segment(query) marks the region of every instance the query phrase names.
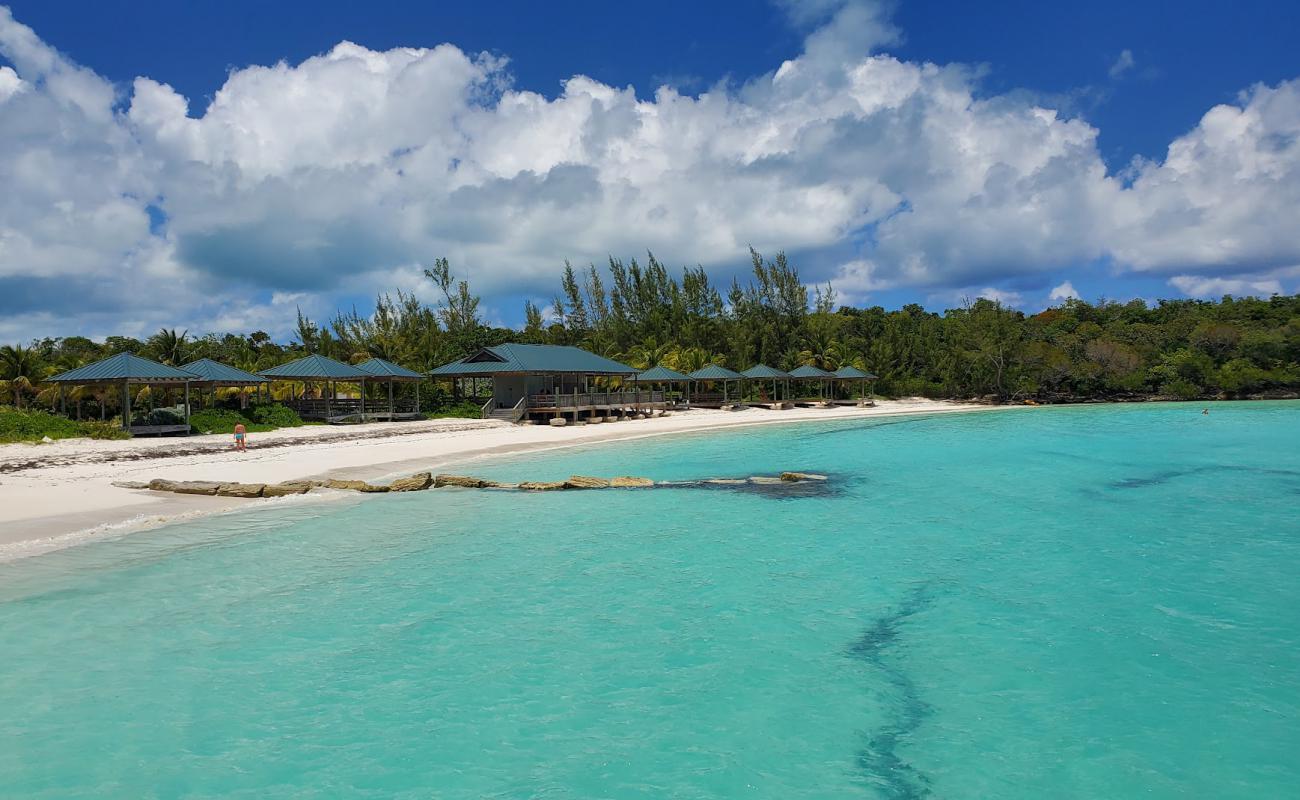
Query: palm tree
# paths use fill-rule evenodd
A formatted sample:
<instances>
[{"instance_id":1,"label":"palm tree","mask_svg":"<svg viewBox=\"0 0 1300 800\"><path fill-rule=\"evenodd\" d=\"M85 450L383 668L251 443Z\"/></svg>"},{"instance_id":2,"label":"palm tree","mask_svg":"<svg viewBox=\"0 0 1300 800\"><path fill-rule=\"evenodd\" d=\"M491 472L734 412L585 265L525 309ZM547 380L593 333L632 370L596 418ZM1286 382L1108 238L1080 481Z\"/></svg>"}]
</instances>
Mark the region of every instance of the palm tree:
<instances>
[{"instance_id":1,"label":"palm tree","mask_svg":"<svg viewBox=\"0 0 1300 800\"><path fill-rule=\"evenodd\" d=\"M44 371L36 350L19 345L11 346L0 346L0 374L3 378L4 389L11 393L16 407L21 409L23 394L31 392L44 376Z\"/></svg>"},{"instance_id":2,"label":"palm tree","mask_svg":"<svg viewBox=\"0 0 1300 800\"><path fill-rule=\"evenodd\" d=\"M189 344L187 339L188 331L183 331L178 335L174 329L163 328L149 339L148 344L149 348L157 354L161 362L173 366L180 366L186 362L189 349Z\"/></svg>"}]
</instances>

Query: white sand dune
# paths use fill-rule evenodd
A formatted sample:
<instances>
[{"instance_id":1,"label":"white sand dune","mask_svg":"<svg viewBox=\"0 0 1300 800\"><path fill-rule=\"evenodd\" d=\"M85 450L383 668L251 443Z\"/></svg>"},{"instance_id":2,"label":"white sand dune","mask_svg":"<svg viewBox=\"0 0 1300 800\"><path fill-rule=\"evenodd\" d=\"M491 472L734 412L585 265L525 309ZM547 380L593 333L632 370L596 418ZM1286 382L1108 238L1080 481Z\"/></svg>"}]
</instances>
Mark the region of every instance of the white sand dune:
<instances>
[{"instance_id":1,"label":"white sand dune","mask_svg":"<svg viewBox=\"0 0 1300 800\"><path fill-rule=\"evenodd\" d=\"M454 463L488 455L577 446L606 441L746 425L988 410L988 406L913 399L881 402L874 408L853 408L677 412L667 417L561 428L533 425L516 426L494 421L445 419L425 422L367 424L343 427L312 426L251 435L247 453L234 453L227 435L112 441L80 439L33 445L0 445L0 562L37 554L101 536L143 529L179 519L275 501L177 495L119 488L113 482L156 478L264 483L303 478L340 477L375 479L403 471L444 469Z\"/></svg>"}]
</instances>

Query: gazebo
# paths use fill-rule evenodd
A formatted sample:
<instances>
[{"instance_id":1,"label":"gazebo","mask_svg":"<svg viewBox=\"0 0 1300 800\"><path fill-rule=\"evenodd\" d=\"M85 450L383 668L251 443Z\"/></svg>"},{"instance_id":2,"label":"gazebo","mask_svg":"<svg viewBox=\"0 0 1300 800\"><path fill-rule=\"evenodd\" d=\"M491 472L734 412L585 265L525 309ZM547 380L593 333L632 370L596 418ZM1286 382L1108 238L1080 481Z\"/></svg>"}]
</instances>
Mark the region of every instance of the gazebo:
<instances>
[{"instance_id":1,"label":"gazebo","mask_svg":"<svg viewBox=\"0 0 1300 800\"><path fill-rule=\"evenodd\" d=\"M856 380L860 382L860 393L857 403L861 405L868 403L869 399L867 393L867 382L877 379L876 375L869 373L850 365L847 365L837 370L834 375L837 380L842 380L849 381Z\"/></svg>"},{"instance_id":2,"label":"gazebo","mask_svg":"<svg viewBox=\"0 0 1300 800\"><path fill-rule=\"evenodd\" d=\"M279 366L259 371L259 375L271 381L285 381L291 384L301 382L305 386L312 383L322 384L322 398L295 397L287 404L303 418L321 420L330 423L338 423L363 420L365 416L364 386L367 380L374 380L372 375L358 368L319 354L313 354ZM338 398L336 390L337 382L358 383L361 389L359 398Z\"/></svg>"},{"instance_id":3,"label":"gazebo","mask_svg":"<svg viewBox=\"0 0 1300 800\"><path fill-rule=\"evenodd\" d=\"M507 343L479 349L469 356L436 368L430 373L434 379L491 379L492 395L481 407L481 417L511 422L527 420L538 422L563 418L577 421L585 415L587 421L623 418L640 413L665 408L666 402L663 392L609 388L614 381L629 381L639 373L635 368L572 346Z\"/></svg>"},{"instance_id":4,"label":"gazebo","mask_svg":"<svg viewBox=\"0 0 1300 800\"><path fill-rule=\"evenodd\" d=\"M59 385L60 407L64 411L63 390L64 385L82 385L121 386L121 426L135 435L159 435L169 433L188 433L190 410L189 386L201 381L200 377L192 372L156 362L128 353L120 353L103 360L55 375L47 380ZM185 423L153 424L132 425L130 385L183 387L185 394L182 412Z\"/></svg>"},{"instance_id":5,"label":"gazebo","mask_svg":"<svg viewBox=\"0 0 1300 800\"><path fill-rule=\"evenodd\" d=\"M758 364L740 373L748 381L761 381L772 380L771 408L776 409L781 409L785 407L785 403L789 398L789 391L788 382L791 376L787 373L762 364ZM786 388L784 400L777 401L777 388L779 384Z\"/></svg>"},{"instance_id":6,"label":"gazebo","mask_svg":"<svg viewBox=\"0 0 1300 800\"><path fill-rule=\"evenodd\" d=\"M386 382L388 389L388 418L393 421L399 417L406 419L416 419L420 417L419 394L419 383L425 380L425 376L396 364L379 358L372 358L355 366L356 368L370 374L372 382ZM415 383L414 405L399 410L394 400L394 383Z\"/></svg>"},{"instance_id":7,"label":"gazebo","mask_svg":"<svg viewBox=\"0 0 1300 800\"><path fill-rule=\"evenodd\" d=\"M682 384L685 389L689 389L690 376L661 365L657 365L636 375L634 379L635 383L667 384L670 388L672 384ZM684 395L686 403L689 407L689 390Z\"/></svg>"},{"instance_id":8,"label":"gazebo","mask_svg":"<svg viewBox=\"0 0 1300 800\"><path fill-rule=\"evenodd\" d=\"M697 391L697 404L708 406L723 405L729 404L728 382L743 380L744 376L734 371L716 364L710 364L689 374L689 379L696 382L722 382L723 390L720 404L716 395L712 396L700 395Z\"/></svg>"},{"instance_id":9,"label":"gazebo","mask_svg":"<svg viewBox=\"0 0 1300 800\"><path fill-rule=\"evenodd\" d=\"M233 388L246 389L251 386L259 388L269 383L267 379L249 372L217 362L211 359L203 358L185 365L181 368L198 376L199 380L194 382L196 386L209 388L212 405L215 405L216 388ZM241 407L247 407L247 393L240 391Z\"/></svg>"},{"instance_id":10,"label":"gazebo","mask_svg":"<svg viewBox=\"0 0 1300 800\"><path fill-rule=\"evenodd\" d=\"M817 381L819 385L819 400L824 402L828 383L833 382L836 378L835 373L830 372L811 365L804 365L792 370L789 374L792 379L802 381Z\"/></svg>"}]
</instances>

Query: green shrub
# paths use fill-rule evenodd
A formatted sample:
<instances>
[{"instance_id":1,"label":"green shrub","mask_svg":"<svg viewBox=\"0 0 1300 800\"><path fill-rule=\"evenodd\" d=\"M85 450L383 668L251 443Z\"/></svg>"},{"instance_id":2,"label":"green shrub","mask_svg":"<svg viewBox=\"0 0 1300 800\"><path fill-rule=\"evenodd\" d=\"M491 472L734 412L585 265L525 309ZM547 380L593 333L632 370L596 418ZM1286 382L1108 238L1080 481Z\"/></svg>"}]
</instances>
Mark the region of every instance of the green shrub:
<instances>
[{"instance_id":1,"label":"green shrub","mask_svg":"<svg viewBox=\"0 0 1300 800\"><path fill-rule=\"evenodd\" d=\"M446 418L480 418L482 413L481 407L473 403L463 402L458 405L452 405L442 409L425 414L428 419Z\"/></svg>"},{"instance_id":2,"label":"green shrub","mask_svg":"<svg viewBox=\"0 0 1300 800\"><path fill-rule=\"evenodd\" d=\"M11 408L0 409L0 442L38 441L47 436L53 439L70 438L82 435L77 423L69 419L38 410L25 410L21 411Z\"/></svg>"},{"instance_id":3,"label":"green shrub","mask_svg":"<svg viewBox=\"0 0 1300 800\"><path fill-rule=\"evenodd\" d=\"M303 421L295 411L283 405L276 403L255 405L250 408L248 414L254 422L276 428L283 427L296 427L304 425Z\"/></svg>"},{"instance_id":4,"label":"green shrub","mask_svg":"<svg viewBox=\"0 0 1300 800\"><path fill-rule=\"evenodd\" d=\"M133 424L137 425L154 426L181 425L185 423L184 411L173 408L155 408L133 420Z\"/></svg>"},{"instance_id":5,"label":"green shrub","mask_svg":"<svg viewBox=\"0 0 1300 800\"><path fill-rule=\"evenodd\" d=\"M85 421L77 423L82 435L92 439L105 440L127 439L131 437L130 433L122 428L119 420L115 421Z\"/></svg>"},{"instance_id":6,"label":"green shrub","mask_svg":"<svg viewBox=\"0 0 1300 800\"><path fill-rule=\"evenodd\" d=\"M79 422L41 410L28 410L20 411L10 408L0 408L0 442L40 442L43 438L60 439L86 437L98 439L120 439L129 438L129 433L121 429L120 423L92 421Z\"/></svg>"},{"instance_id":7,"label":"green shrub","mask_svg":"<svg viewBox=\"0 0 1300 800\"><path fill-rule=\"evenodd\" d=\"M248 432L272 430L273 426L255 423L237 411L229 409L218 408L200 410L192 414L190 420L193 431L201 433L233 433L236 424L243 424Z\"/></svg>"}]
</instances>

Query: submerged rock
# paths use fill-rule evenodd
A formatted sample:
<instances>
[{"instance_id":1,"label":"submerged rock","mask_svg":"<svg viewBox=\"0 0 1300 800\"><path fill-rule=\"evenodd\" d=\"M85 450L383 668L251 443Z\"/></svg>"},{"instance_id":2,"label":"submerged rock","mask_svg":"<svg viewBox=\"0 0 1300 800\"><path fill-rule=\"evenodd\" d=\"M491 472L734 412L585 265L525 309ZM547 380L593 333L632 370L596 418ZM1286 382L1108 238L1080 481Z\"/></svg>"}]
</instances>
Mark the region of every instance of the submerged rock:
<instances>
[{"instance_id":1,"label":"submerged rock","mask_svg":"<svg viewBox=\"0 0 1300 800\"><path fill-rule=\"evenodd\" d=\"M393 492L397 492L420 491L428 489L433 483L433 478L429 472L420 472L407 477L397 479L391 482L388 489Z\"/></svg>"},{"instance_id":2,"label":"submerged rock","mask_svg":"<svg viewBox=\"0 0 1300 800\"><path fill-rule=\"evenodd\" d=\"M739 485L747 483L747 479L715 478L702 480L701 483L719 485Z\"/></svg>"},{"instance_id":3,"label":"submerged rock","mask_svg":"<svg viewBox=\"0 0 1300 800\"><path fill-rule=\"evenodd\" d=\"M778 485L784 482L782 478L778 477L764 476L754 476L748 479L749 483L760 485Z\"/></svg>"},{"instance_id":4,"label":"submerged rock","mask_svg":"<svg viewBox=\"0 0 1300 800\"><path fill-rule=\"evenodd\" d=\"M269 484L264 487L262 497L278 497L299 494L305 494L313 488L313 482L309 481L289 481L276 484Z\"/></svg>"},{"instance_id":5,"label":"submerged rock","mask_svg":"<svg viewBox=\"0 0 1300 800\"><path fill-rule=\"evenodd\" d=\"M617 476L608 481L611 488L633 488L650 487L654 485L654 481L648 478L628 476Z\"/></svg>"},{"instance_id":6,"label":"submerged rock","mask_svg":"<svg viewBox=\"0 0 1300 800\"><path fill-rule=\"evenodd\" d=\"M223 484L218 487L216 494L220 496L247 498L262 497L265 488L265 484L255 484L231 483L229 484Z\"/></svg>"},{"instance_id":7,"label":"submerged rock","mask_svg":"<svg viewBox=\"0 0 1300 800\"><path fill-rule=\"evenodd\" d=\"M595 477L574 475L570 477L563 482L564 489L594 489L609 488L611 484L609 480Z\"/></svg>"},{"instance_id":8,"label":"submerged rock","mask_svg":"<svg viewBox=\"0 0 1300 800\"><path fill-rule=\"evenodd\" d=\"M438 488L446 486L453 486L467 488L484 488L488 482L482 479L468 476L462 476L443 474L439 474L434 479L434 486Z\"/></svg>"}]
</instances>

